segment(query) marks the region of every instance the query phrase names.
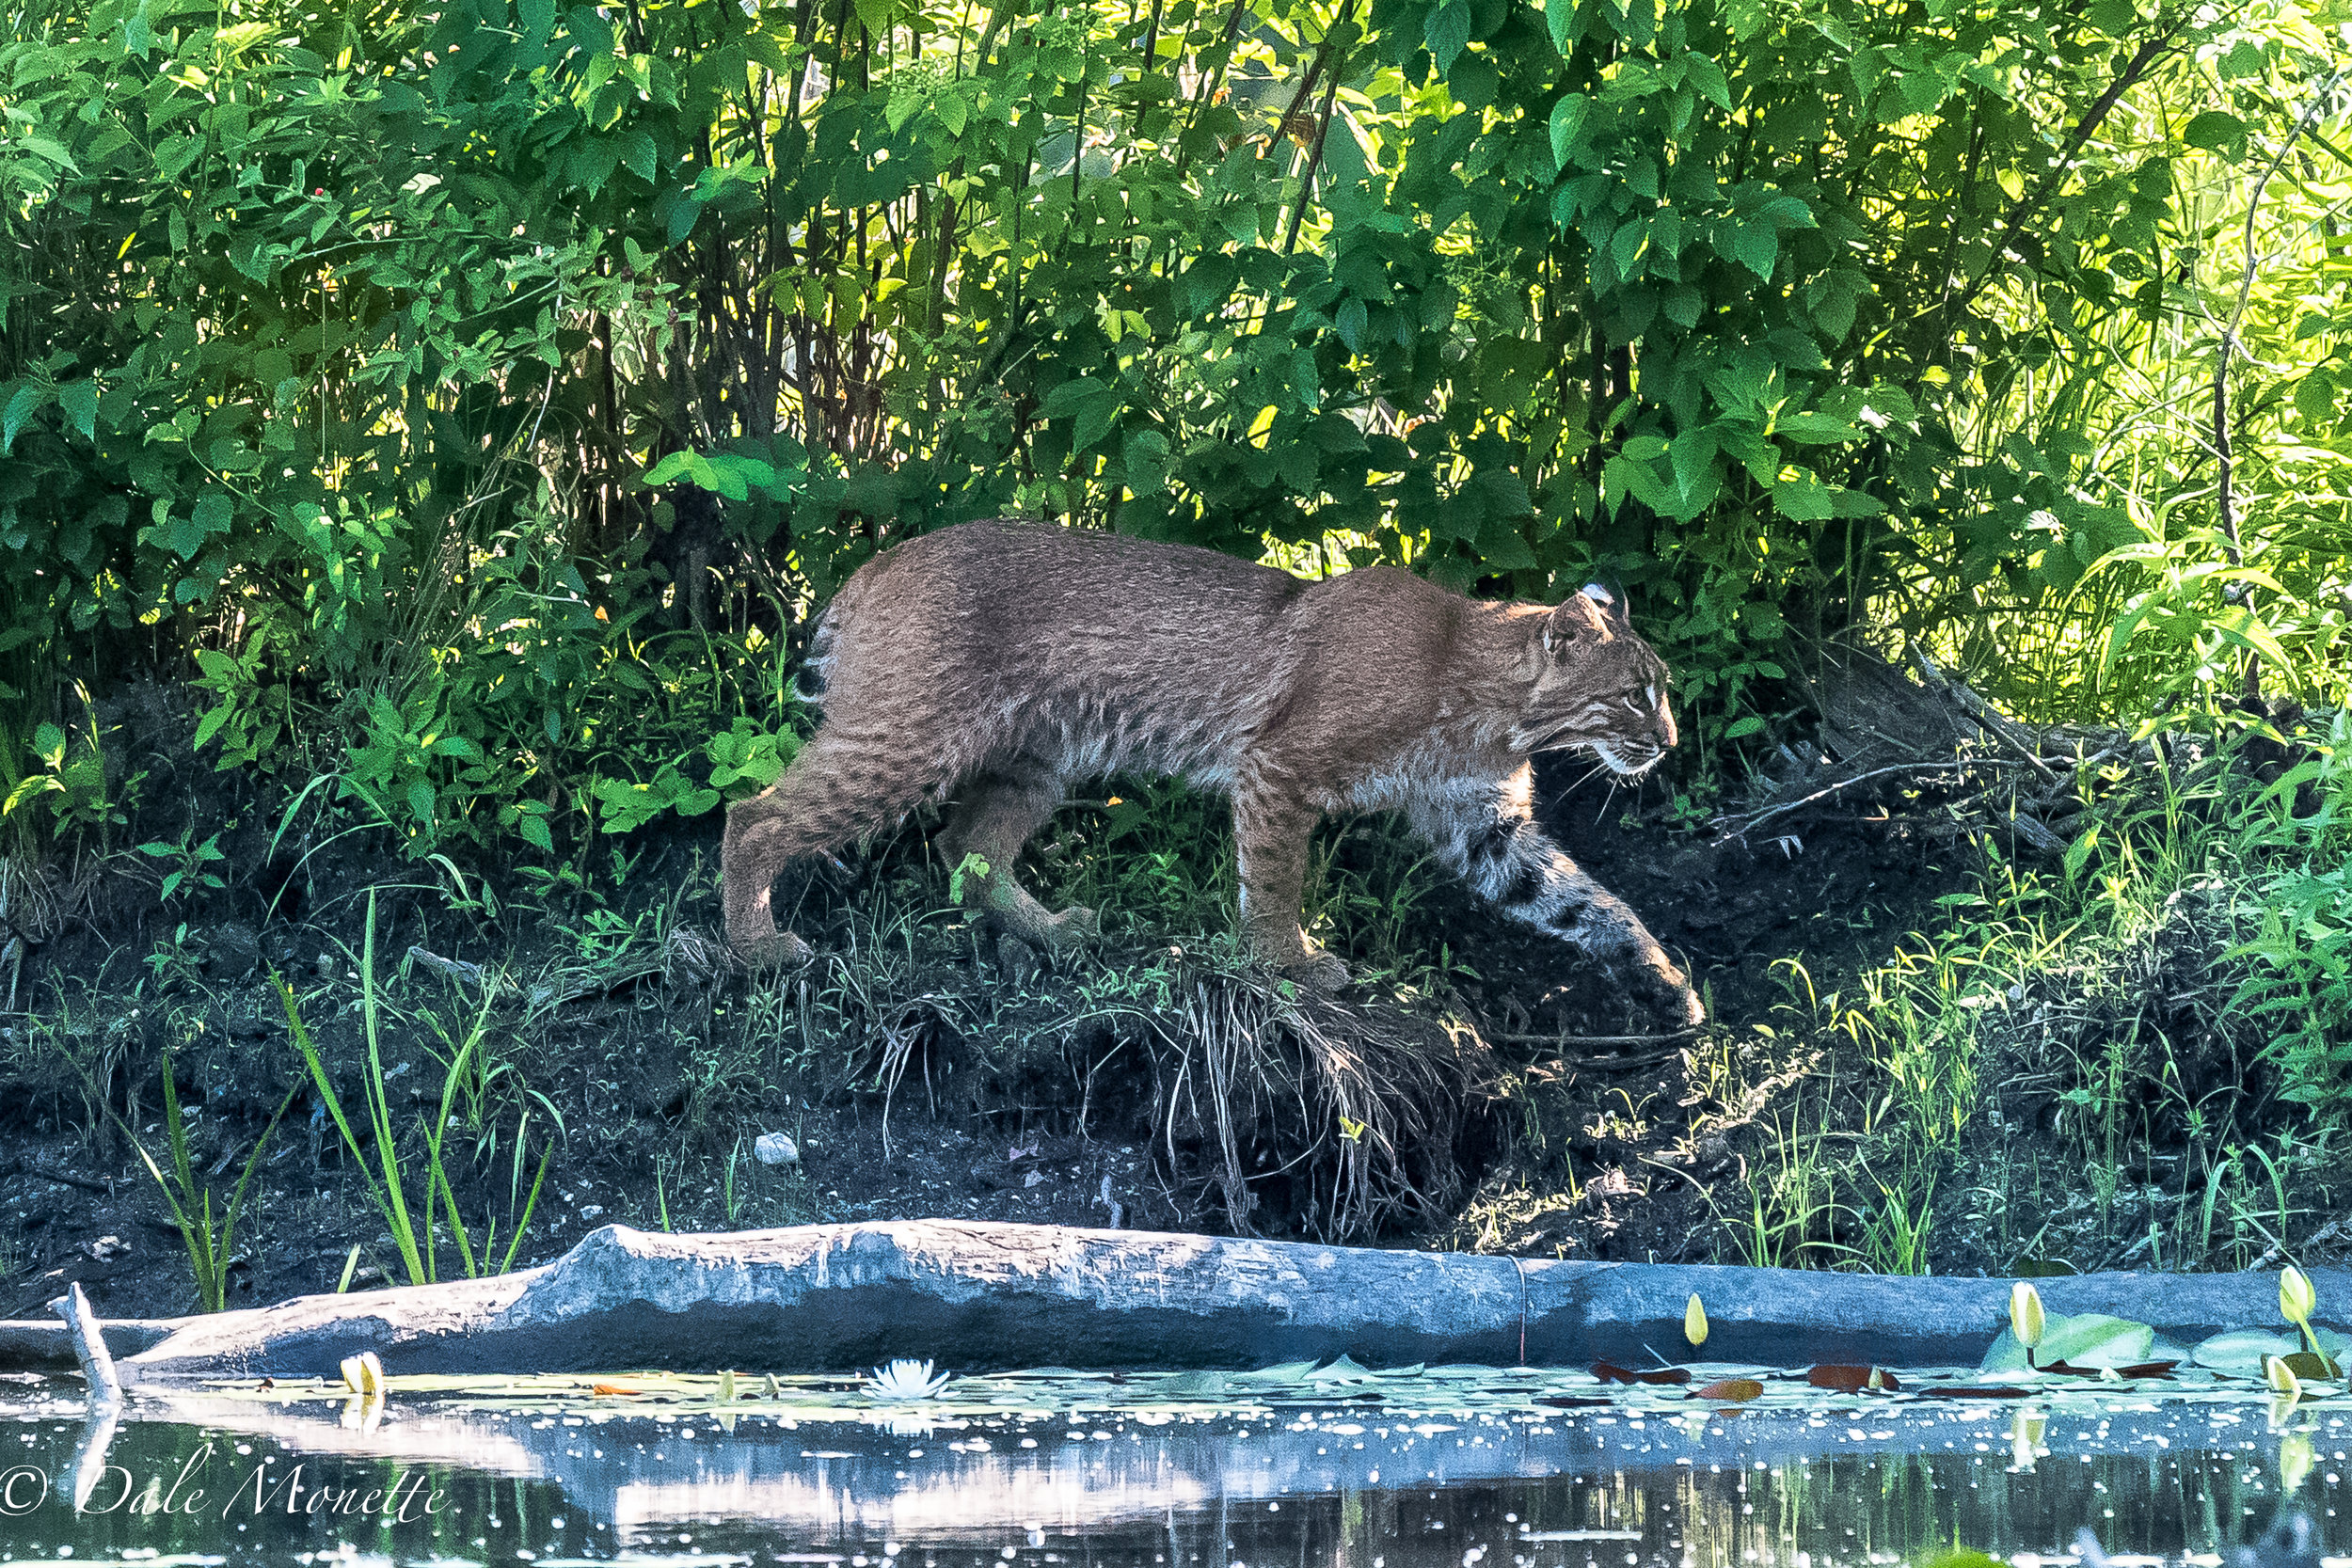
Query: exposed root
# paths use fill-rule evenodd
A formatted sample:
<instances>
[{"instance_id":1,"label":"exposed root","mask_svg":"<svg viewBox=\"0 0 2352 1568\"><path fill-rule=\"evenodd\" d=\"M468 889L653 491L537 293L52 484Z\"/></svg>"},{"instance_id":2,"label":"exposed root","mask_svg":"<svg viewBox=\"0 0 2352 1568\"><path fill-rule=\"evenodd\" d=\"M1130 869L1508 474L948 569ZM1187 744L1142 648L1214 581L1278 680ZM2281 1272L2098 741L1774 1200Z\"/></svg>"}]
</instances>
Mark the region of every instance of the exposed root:
<instances>
[{"instance_id":1,"label":"exposed root","mask_svg":"<svg viewBox=\"0 0 2352 1568\"><path fill-rule=\"evenodd\" d=\"M1174 1198L1215 1199L1234 1233L1251 1235L1273 1224L1334 1243L1440 1223L1456 1208L1470 1181L1458 1151L1466 1121L1498 1077L1491 1053L1472 1030L1376 1002L1363 1006L1276 987L1252 975L1206 969L1182 978L1174 1008L1151 1032L1156 1132Z\"/></svg>"}]
</instances>

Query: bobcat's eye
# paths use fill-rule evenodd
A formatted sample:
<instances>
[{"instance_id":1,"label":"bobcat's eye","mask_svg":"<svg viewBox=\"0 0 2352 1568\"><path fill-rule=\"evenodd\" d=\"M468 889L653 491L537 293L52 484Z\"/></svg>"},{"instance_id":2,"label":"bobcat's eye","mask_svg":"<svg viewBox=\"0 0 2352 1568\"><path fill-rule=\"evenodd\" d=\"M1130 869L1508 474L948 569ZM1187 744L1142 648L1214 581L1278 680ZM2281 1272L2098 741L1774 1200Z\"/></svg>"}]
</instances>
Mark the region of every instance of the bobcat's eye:
<instances>
[{"instance_id":1,"label":"bobcat's eye","mask_svg":"<svg viewBox=\"0 0 2352 1568\"><path fill-rule=\"evenodd\" d=\"M1638 716L1643 710L1639 702L1629 695L1621 700L1629 711Z\"/></svg>"}]
</instances>

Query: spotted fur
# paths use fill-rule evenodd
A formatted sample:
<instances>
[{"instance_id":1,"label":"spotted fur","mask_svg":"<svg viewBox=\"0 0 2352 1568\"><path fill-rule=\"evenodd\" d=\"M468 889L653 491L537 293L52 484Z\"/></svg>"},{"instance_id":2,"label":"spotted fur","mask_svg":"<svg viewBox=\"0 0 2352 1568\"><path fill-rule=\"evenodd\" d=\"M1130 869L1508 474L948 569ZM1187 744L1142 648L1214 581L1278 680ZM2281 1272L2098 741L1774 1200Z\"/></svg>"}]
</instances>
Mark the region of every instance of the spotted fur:
<instances>
[{"instance_id":1,"label":"spotted fur","mask_svg":"<svg viewBox=\"0 0 2352 1568\"><path fill-rule=\"evenodd\" d=\"M1608 594L1591 587L1557 606L1474 602L1403 572L1375 567L1314 583L1211 552L1034 523L985 522L951 528L889 549L852 577L813 631L801 683L826 721L772 789L729 809L722 868L730 942L754 965L800 961L806 945L773 924L772 881L793 859L829 853L928 801L949 802L948 855L977 854L990 868L965 885L1000 927L1056 949L1093 934L1090 911L1046 911L1009 875L1022 846L1078 782L1118 772L1173 774L1232 796L1239 848L1242 924L1263 958L1321 986L1344 980L1337 959L1311 949L1298 926L1310 832L1327 812L1401 810L1455 872L1511 914L1593 954L1686 1022L1701 1016L1684 976L1629 910L1582 873L1533 819L1531 754L1581 748L1624 775L1644 772L1677 740L1664 668Z\"/></svg>"}]
</instances>

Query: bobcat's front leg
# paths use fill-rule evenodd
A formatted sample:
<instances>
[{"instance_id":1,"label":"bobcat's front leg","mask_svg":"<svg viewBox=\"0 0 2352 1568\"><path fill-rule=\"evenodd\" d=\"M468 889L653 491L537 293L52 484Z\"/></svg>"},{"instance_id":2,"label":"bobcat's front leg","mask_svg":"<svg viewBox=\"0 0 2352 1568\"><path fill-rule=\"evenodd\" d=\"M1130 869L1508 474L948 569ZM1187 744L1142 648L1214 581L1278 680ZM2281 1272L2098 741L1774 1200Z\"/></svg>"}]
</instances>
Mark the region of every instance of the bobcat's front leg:
<instances>
[{"instance_id":1,"label":"bobcat's front leg","mask_svg":"<svg viewBox=\"0 0 2352 1568\"><path fill-rule=\"evenodd\" d=\"M1309 943L1300 926L1306 869L1311 832L1321 815L1317 808L1279 790L1246 784L1235 791L1233 804L1239 863L1240 905L1245 939L1251 952L1282 976L1313 990L1328 992L1347 984L1349 974L1342 959Z\"/></svg>"},{"instance_id":2,"label":"bobcat's front leg","mask_svg":"<svg viewBox=\"0 0 2352 1568\"><path fill-rule=\"evenodd\" d=\"M1531 807L1532 771L1526 765L1491 792L1431 802L1413 811L1415 824L1445 861L1481 894L1514 918L1547 930L1601 959L1633 990L1684 1028L1703 1023L1706 1010L1683 973L1629 907L1585 874L1534 822Z\"/></svg>"}]
</instances>

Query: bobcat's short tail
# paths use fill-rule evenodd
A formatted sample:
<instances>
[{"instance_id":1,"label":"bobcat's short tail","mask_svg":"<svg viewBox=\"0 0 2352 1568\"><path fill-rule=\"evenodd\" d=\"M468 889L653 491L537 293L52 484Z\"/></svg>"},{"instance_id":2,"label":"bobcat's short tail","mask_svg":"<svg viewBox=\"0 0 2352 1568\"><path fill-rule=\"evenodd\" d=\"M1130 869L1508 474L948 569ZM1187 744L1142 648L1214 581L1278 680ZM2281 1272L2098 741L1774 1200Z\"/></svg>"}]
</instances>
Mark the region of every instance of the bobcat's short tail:
<instances>
[{"instance_id":1,"label":"bobcat's short tail","mask_svg":"<svg viewBox=\"0 0 2352 1568\"><path fill-rule=\"evenodd\" d=\"M821 711L835 654L836 632L834 605L829 605L819 616L812 634L805 657L794 681L795 695L804 704Z\"/></svg>"}]
</instances>

